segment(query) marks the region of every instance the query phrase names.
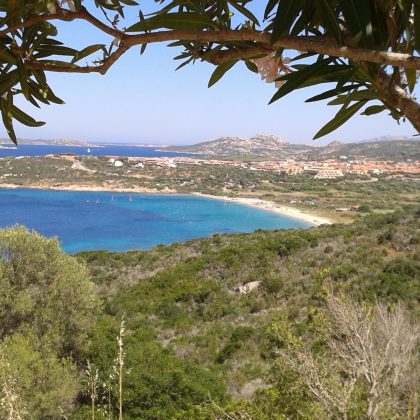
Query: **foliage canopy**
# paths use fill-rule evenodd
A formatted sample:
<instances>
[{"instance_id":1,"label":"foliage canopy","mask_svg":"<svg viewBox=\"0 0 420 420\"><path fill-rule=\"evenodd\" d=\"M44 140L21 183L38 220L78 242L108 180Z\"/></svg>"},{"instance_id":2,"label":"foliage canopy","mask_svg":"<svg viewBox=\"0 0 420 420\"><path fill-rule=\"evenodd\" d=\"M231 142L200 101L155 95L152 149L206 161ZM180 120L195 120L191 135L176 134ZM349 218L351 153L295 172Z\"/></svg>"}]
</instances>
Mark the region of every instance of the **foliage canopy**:
<instances>
[{"instance_id":1,"label":"foliage canopy","mask_svg":"<svg viewBox=\"0 0 420 420\"><path fill-rule=\"evenodd\" d=\"M1 418L18 419L17 412L25 413L24 418L45 419L60 418L63 412L71 412L80 387L79 375L75 361L86 350L88 334L93 324L99 307L96 295L86 267L75 259L61 250L57 240L44 238L19 226L0 230L0 414Z\"/></svg>"},{"instance_id":2,"label":"foliage canopy","mask_svg":"<svg viewBox=\"0 0 420 420\"><path fill-rule=\"evenodd\" d=\"M419 77L420 61L420 0L266 0L262 19L258 18L252 11L263 3L251 0L156 0L153 13L144 15L141 5L132 0L97 0L90 2L79 0L66 0L61 2L50 0L2 0L0 4L0 106L4 124L11 139L16 142L13 126L14 119L26 125L35 127L43 125L14 105L15 96L22 95L35 106L62 102L52 91L45 76L46 72L105 73L128 49L139 45L143 54L148 43L172 42L168 45L183 50L174 58L182 61L180 67L196 60L206 61L217 66L209 82L210 87L239 61L243 61L249 70L259 73L267 82L275 82L278 89L270 102L274 102L297 89L320 84L329 86L323 93L308 99L309 103L330 98L329 104L341 106L336 116L316 134L315 138L325 135L337 128L362 109L364 115L372 115L387 110L394 119L408 118L418 133L420 129L420 106L412 95ZM56 20L67 21L82 20L102 31L106 37L103 44L88 45L79 51L59 41L59 27L51 22ZM139 17L137 22L127 27L125 21L127 8L136 8ZM285 49L295 51L291 60L283 57ZM81 65L81 60L91 59L88 65Z\"/></svg>"}]
</instances>

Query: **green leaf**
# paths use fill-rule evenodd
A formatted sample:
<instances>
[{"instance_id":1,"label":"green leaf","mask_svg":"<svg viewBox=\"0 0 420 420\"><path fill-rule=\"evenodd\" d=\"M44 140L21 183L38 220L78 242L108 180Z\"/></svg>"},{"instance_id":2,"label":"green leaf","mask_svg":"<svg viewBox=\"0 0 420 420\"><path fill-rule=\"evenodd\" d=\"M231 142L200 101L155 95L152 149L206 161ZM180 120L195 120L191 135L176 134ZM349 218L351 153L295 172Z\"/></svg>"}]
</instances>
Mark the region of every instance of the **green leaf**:
<instances>
[{"instance_id":1,"label":"green leaf","mask_svg":"<svg viewBox=\"0 0 420 420\"><path fill-rule=\"evenodd\" d=\"M406 75L407 83L410 93L413 93L416 83L417 79L417 73L416 69L406 68L405 71Z\"/></svg>"},{"instance_id":2,"label":"green leaf","mask_svg":"<svg viewBox=\"0 0 420 420\"><path fill-rule=\"evenodd\" d=\"M33 55L37 58L37 59L56 55L65 56L74 56L77 52L77 50L68 47L60 46L41 45L37 50L37 53Z\"/></svg>"},{"instance_id":3,"label":"green leaf","mask_svg":"<svg viewBox=\"0 0 420 420\"><path fill-rule=\"evenodd\" d=\"M11 101L9 98L11 98L11 94L9 92L7 101L1 97L0 98L0 110L2 115L2 119L7 132L10 138L13 142L13 143L17 145L17 139L14 130L12 120L12 115L10 111L11 105Z\"/></svg>"},{"instance_id":4,"label":"green leaf","mask_svg":"<svg viewBox=\"0 0 420 420\"><path fill-rule=\"evenodd\" d=\"M55 60L38 60L37 62L39 63L51 65L59 67L76 68L77 68L77 65L72 64L74 63L65 62L67 61Z\"/></svg>"},{"instance_id":5,"label":"green leaf","mask_svg":"<svg viewBox=\"0 0 420 420\"><path fill-rule=\"evenodd\" d=\"M337 89L337 88L326 91L318 95L316 95L306 100L307 103L314 102L327 99L332 97L337 96L342 93L344 93L355 89L362 85L350 85Z\"/></svg>"},{"instance_id":6,"label":"green leaf","mask_svg":"<svg viewBox=\"0 0 420 420\"><path fill-rule=\"evenodd\" d=\"M420 2L416 1L414 5L414 30L415 40L414 42L415 48L420 54Z\"/></svg>"},{"instance_id":7,"label":"green leaf","mask_svg":"<svg viewBox=\"0 0 420 420\"><path fill-rule=\"evenodd\" d=\"M258 73L258 68L252 61L246 60L245 63L246 67L251 71L255 73Z\"/></svg>"},{"instance_id":8,"label":"green leaf","mask_svg":"<svg viewBox=\"0 0 420 420\"><path fill-rule=\"evenodd\" d=\"M17 63L17 68L19 76L19 80L23 94L27 100L29 96L28 79L28 75L24 66L23 62L19 59Z\"/></svg>"},{"instance_id":9,"label":"green leaf","mask_svg":"<svg viewBox=\"0 0 420 420\"><path fill-rule=\"evenodd\" d=\"M378 94L374 91L367 89L363 89L365 90L360 90L350 93L347 95L341 95L336 98L328 103L328 105L339 105L352 102L352 101L371 100L379 99Z\"/></svg>"},{"instance_id":10,"label":"green leaf","mask_svg":"<svg viewBox=\"0 0 420 420\"><path fill-rule=\"evenodd\" d=\"M355 37L354 40L360 38L361 44L364 47L372 47L375 42L374 40L371 13L369 3L371 2L367 0L340 0L340 4L343 12L343 15L353 37Z\"/></svg>"},{"instance_id":11,"label":"green leaf","mask_svg":"<svg viewBox=\"0 0 420 420\"><path fill-rule=\"evenodd\" d=\"M223 63L217 66L210 78L208 85L209 88L219 81L227 71L229 71L237 62L237 60L233 61L231 61Z\"/></svg>"},{"instance_id":12,"label":"green leaf","mask_svg":"<svg viewBox=\"0 0 420 420\"><path fill-rule=\"evenodd\" d=\"M7 63L16 65L17 63L17 58L6 48L0 50L0 59L5 61Z\"/></svg>"},{"instance_id":13,"label":"green leaf","mask_svg":"<svg viewBox=\"0 0 420 420\"><path fill-rule=\"evenodd\" d=\"M324 136L330 133L338 128L351 118L353 115L357 113L359 109L365 105L366 101L360 101L348 107L342 107L338 112L333 119L320 129L313 138L314 140Z\"/></svg>"},{"instance_id":14,"label":"green leaf","mask_svg":"<svg viewBox=\"0 0 420 420\"><path fill-rule=\"evenodd\" d=\"M98 50L102 50L106 55L106 50L105 45L101 44L95 44L87 47L83 49L75 54L73 59L72 59L71 63L74 63L98 51Z\"/></svg>"},{"instance_id":15,"label":"green leaf","mask_svg":"<svg viewBox=\"0 0 420 420\"><path fill-rule=\"evenodd\" d=\"M328 65L331 63L332 59L326 59L305 67L301 70L294 72L280 78L280 80L287 80L278 90L272 98L269 103L270 104L274 102L296 89L300 87L311 78L321 74L329 73Z\"/></svg>"},{"instance_id":16,"label":"green leaf","mask_svg":"<svg viewBox=\"0 0 420 420\"><path fill-rule=\"evenodd\" d=\"M29 80L29 87L32 95L33 95L42 102L49 104L49 102L60 104L64 104L64 101L57 97L50 88L47 83L43 82L36 74L35 76L37 80L38 84L32 80Z\"/></svg>"},{"instance_id":17,"label":"green leaf","mask_svg":"<svg viewBox=\"0 0 420 420\"><path fill-rule=\"evenodd\" d=\"M247 9L241 5L237 2L232 1L230 4L242 14L246 17L252 22L256 25L259 26L259 22L257 18Z\"/></svg>"},{"instance_id":18,"label":"green leaf","mask_svg":"<svg viewBox=\"0 0 420 420\"><path fill-rule=\"evenodd\" d=\"M46 124L44 123L46 122L38 121L37 121L33 118L15 106L12 106L11 111L12 114L15 119L21 123L27 126L32 127L39 127Z\"/></svg>"},{"instance_id":19,"label":"green leaf","mask_svg":"<svg viewBox=\"0 0 420 420\"><path fill-rule=\"evenodd\" d=\"M143 20L129 27L125 32L134 32L149 31L162 28L173 29L202 29L208 27L215 27L216 25L208 16L196 13L178 12L176 13L169 13L161 15L156 15L148 19Z\"/></svg>"},{"instance_id":20,"label":"green leaf","mask_svg":"<svg viewBox=\"0 0 420 420\"><path fill-rule=\"evenodd\" d=\"M271 42L273 43L283 36L289 35L292 26L297 17L299 10L300 5L300 1L296 0L279 0L279 3L277 11L276 16L273 22L273 26Z\"/></svg>"},{"instance_id":21,"label":"green leaf","mask_svg":"<svg viewBox=\"0 0 420 420\"><path fill-rule=\"evenodd\" d=\"M5 92L9 91L11 87L15 86L18 82L19 78L16 68L8 73L2 74L0 77L0 96L2 96Z\"/></svg>"},{"instance_id":22,"label":"green leaf","mask_svg":"<svg viewBox=\"0 0 420 420\"><path fill-rule=\"evenodd\" d=\"M331 32L339 43L342 44L343 42L343 35L339 25L339 22L331 5L328 0L315 0L317 10L324 25L327 30Z\"/></svg>"},{"instance_id":23,"label":"green leaf","mask_svg":"<svg viewBox=\"0 0 420 420\"><path fill-rule=\"evenodd\" d=\"M190 58L181 63L175 70L176 71L180 70L182 68L187 65L192 61L193 61L193 59L191 56Z\"/></svg>"},{"instance_id":24,"label":"green leaf","mask_svg":"<svg viewBox=\"0 0 420 420\"><path fill-rule=\"evenodd\" d=\"M278 2L278 0L269 0L265 9L264 16L264 20L266 20L271 13L275 6Z\"/></svg>"},{"instance_id":25,"label":"green leaf","mask_svg":"<svg viewBox=\"0 0 420 420\"><path fill-rule=\"evenodd\" d=\"M365 110L361 115L364 115L368 116L376 114L381 112L387 109L387 107L383 105L374 105L367 107Z\"/></svg>"}]
</instances>

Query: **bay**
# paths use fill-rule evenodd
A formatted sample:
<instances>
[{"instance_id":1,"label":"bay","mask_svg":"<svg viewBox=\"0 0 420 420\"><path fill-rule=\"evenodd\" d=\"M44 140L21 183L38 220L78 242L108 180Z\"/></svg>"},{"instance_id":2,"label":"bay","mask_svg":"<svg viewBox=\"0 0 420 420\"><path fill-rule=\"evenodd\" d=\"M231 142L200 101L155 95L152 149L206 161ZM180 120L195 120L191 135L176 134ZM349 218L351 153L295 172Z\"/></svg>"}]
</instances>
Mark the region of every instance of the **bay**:
<instances>
[{"instance_id":1,"label":"bay","mask_svg":"<svg viewBox=\"0 0 420 420\"><path fill-rule=\"evenodd\" d=\"M49 237L54 236L58 237L65 251L71 253L87 250L98 250L125 251L133 249L149 249L159 244L167 244L202 237L207 237L215 233L251 232L257 229L274 229L307 228L308 224L298 220L261 209L215 199L185 195L159 194L135 194L104 192L61 191L26 189L0 189L0 227L9 227L18 223Z\"/></svg>"},{"instance_id":2,"label":"bay","mask_svg":"<svg viewBox=\"0 0 420 420\"><path fill-rule=\"evenodd\" d=\"M20 145L17 147L11 147L8 143L7 145L3 144L6 148L0 148L0 158L5 157L30 156L45 156L51 154L66 154L99 156L119 156L142 157L167 157L190 156L198 156L185 153L169 152L158 150L153 147L145 147L122 145L123 146L113 145L108 145L88 147L74 146L48 145Z\"/></svg>"}]
</instances>

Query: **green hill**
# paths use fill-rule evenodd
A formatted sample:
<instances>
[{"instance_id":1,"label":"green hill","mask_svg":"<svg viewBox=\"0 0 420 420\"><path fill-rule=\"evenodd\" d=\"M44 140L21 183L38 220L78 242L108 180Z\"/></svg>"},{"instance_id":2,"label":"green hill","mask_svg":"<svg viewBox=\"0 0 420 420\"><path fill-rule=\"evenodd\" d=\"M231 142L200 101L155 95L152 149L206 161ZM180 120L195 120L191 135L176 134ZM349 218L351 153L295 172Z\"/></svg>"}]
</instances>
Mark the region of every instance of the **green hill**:
<instances>
[{"instance_id":1,"label":"green hill","mask_svg":"<svg viewBox=\"0 0 420 420\"><path fill-rule=\"evenodd\" d=\"M252 234L220 235L168 246L159 246L150 251L135 251L126 253L92 252L80 253L78 258L87 262L104 302L104 312L94 332L89 357L103 372L108 369L115 354L115 340L121 318L125 317L128 334L126 343L127 367L132 370L126 381L126 418L185 418L191 407L206 403L209 394L222 405L230 401L246 401L273 385L268 374L277 357L268 331L273 320L280 314L305 337L311 328L314 312L324 307L323 289L328 286L336 293L342 292L358 301L380 301L392 304L401 301L418 317L420 307L420 220L418 212L408 211L381 216L370 217L350 225L335 225L303 230L275 231L258 231ZM238 293L238 287L254 281L262 282L250 293Z\"/></svg>"},{"instance_id":2,"label":"green hill","mask_svg":"<svg viewBox=\"0 0 420 420\"><path fill-rule=\"evenodd\" d=\"M62 251L57 239L43 237L20 226L0 230L0 418L102 420L115 418L156 420L177 419L207 420L357 419L416 419L420 372L419 353L420 277L420 210L407 206L391 213L361 217L352 224L296 230L259 231L249 234L220 235L157 247L151 250L114 253L104 251L84 252L72 257Z\"/></svg>"}]
</instances>

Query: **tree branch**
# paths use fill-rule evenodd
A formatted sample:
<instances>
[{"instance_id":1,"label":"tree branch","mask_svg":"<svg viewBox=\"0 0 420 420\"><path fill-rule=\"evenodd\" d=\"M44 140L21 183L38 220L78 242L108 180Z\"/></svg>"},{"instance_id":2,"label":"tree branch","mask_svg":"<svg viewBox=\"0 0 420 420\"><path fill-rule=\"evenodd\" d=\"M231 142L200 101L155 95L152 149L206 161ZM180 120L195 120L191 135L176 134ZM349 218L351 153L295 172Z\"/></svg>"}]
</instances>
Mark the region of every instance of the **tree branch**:
<instances>
[{"instance_id":1,"label":"tree branch","mask_svg":"<svg viewBox=\"0 0 420 420\"><path fill-rule=\"evenodd\" d=\"M126 51L134 46L152 43L175 41L187 41L203 43L249 43L249 45L233 45L221 51L208 51L201 56L202 60L215 64L219 64L234 60L245 60L270 53L282 48L350 59L362 63L370 62L388 66L420 70L420 57L402 53L357 48L338 44L333 38L326 36L293 36L283 37L273 44L271 42L271 34L266 32L253 30L164 30L150 33L134 34L128 34L104 23L91 14L85 7L75 12L59 7L55 13L49 14L35 15L14 25L0 31L1 37L21 29L30 27L38 23L54 20L71 21L77 19L86 21L101 31L119 40L119 46L116 51L107 57L98 65L79 66L74 64L62 65L57 65L47 61L35 61L25 60L25 67L29 70L40 70L52 72L81 73L95 73L105 74L109 69ZM384 70L382 70L374 84L382 96L385 102L398 109L407 117L416 129L420 133L420 104L398 84L394 83Z\"/></svg>"},{"instance_id":2,"label":"tree branch","mask_svg":"<svg viewBox=\"0 0 420 420\"><path fill-rule=\"evenodd\" d=\"M105 24L88 12L83 6L79 11L74 12L60 8L56 13L33 16L26 20L4 30L0 31L0 37L17 30L28 27L40 22L55 20L71 21L76 19L85 20L103 32L119 39L127 47L149 43L163 42L179 40L184 41L209 42L221 43L226 42L239 42L243 41L259 43L259 45L250 45L250 49L242 48L237 50L237 55L229 51L221 52L213 58L214 63L219 63L227 60L248 58L254 54L262 54L281 48L310 52L346 58L363 62L370 62L397 67L409 68L420 70L420 58L408 54L357 48L340 45L333 38L322 36L291 36L282 38L275 43L271 44L271 35L266 32L251 30L173 30L133 35L129 35ZM103 73L103 68L98 70L99 66L77 67L65 68L70 72L77 72L81 73L96 72ZM67 71L59 66L48 66L42 68L48 71Z\"/></svg>"},{"instance_id":3,"label":"tree branch","mask_svg":"<svg viewBox=\"0 0 420 420\"><path fill-rule=\"evenodd\" d=\"M181 41L212 42L220 43L227 42L259 42L261 46L252 45L248 48L239 49L232 53L228 50L220 52L208 61L219 63L235 59L245 59L261 54L266 54L279 48L283 48L347 58L359 61L365 61L407 68L420 69L420 59L407 54L388 52L383 52L365 49L348 47L339 45L328 37L303 36L287 37L282 38L274 44L270 44L270 35L264 32L244 30L205 31L197 30L172 30L134 35L127 35L113 29L118 33L122 44L126 50L136 45L180 40ZM27 69L35 68L47 71L85 73L96 72L104 74L110 66L91 66L81 67L53 66L49 64L40 65L40 62L27 63ZM108 30L112 29L103 24ZM111 60L112 64L117 60Z\"/></svg>"},{"instance_id":4,"label":"tree branch","mask_svg":"<svg viewBox=\"0 0 420 420\"><path fill-rule=\"evenodd\" d=\"M419 134L420 132L420 104L409 94L401 87L392 82L391 78L383 70L378 76L374 84L385 100L394 107L401 110L402 114L409 120Z\"/></svg>"},{"instance_id":5,"label":"tree branch","mask_svg":"<svg viewBox=\"0 0 420 420\"><path fill-rule=\"evenodd\" d=\"M30 27L38 23L54 20L71 21L78 19L87 21L103 32L111 36L116 37L121 39L125 36L124 33L105 24L88 12L86 8L82 7L79 11L73 12L69 10L61 8L57 8L57 12L49 14L35 15L15 25L10 26L6 29L0 31L0 36L3 36L18 30Z\"/></svg>"}]
</instances>

